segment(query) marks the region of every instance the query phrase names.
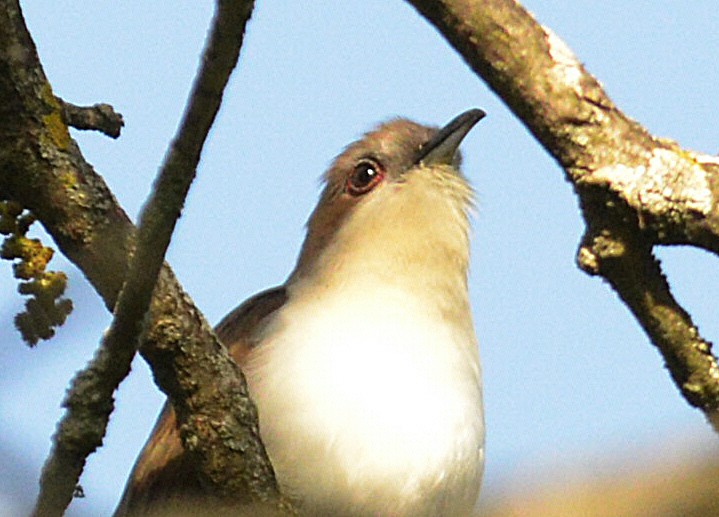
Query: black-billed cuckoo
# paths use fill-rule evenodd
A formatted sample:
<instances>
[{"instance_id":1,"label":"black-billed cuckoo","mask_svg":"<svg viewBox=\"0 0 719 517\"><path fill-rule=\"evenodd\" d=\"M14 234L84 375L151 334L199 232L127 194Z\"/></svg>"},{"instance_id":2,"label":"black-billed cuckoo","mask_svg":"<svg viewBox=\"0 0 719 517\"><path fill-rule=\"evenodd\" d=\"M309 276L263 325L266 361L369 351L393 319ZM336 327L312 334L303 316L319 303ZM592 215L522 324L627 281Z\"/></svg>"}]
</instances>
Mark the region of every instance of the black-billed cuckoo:
<instances>
[{"instance_id":1,"label":"black-billed cuckoo","mask_svg":"<svg viewBox=\"0 0 719 517\"><path fill-rule=\"evenodd\" d=\"M485 113L477 108L463 113L439 131L401 118L385 123L345 149L325 175L325 188L308 224L307 234L296 266L284 285L255 295L228 315L216 328L217 335L241 365L259 413L260 432L284 494L295 500L304 516L466 516L472 513L479 491L483 467L484 429L478 353L468 297L469 215L474 193L459 169L458 144ZM137 462L116 515L146 515L201 493L201 487L181 444L172 407L167 403L153 432Z\"/></svg>"}]
</instances>

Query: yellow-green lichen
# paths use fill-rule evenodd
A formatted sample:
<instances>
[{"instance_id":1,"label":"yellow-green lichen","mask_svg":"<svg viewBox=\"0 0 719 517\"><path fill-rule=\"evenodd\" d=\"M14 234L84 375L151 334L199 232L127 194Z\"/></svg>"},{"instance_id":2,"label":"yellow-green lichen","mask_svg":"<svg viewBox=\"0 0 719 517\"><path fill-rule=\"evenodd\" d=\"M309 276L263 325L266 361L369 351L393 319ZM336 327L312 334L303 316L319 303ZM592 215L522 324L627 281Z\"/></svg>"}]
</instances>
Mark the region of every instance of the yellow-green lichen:
<instances>
[{"instance_id":1,"label":"yellow-green lichen","mask_svg":"<svg viewBox=\"0 0 719 517\"><path fill-rule=\"evenodd\" d=\"M14 261L13 268L15 277L21 280L17 290L23 295L28 296L25 310L16 316L15 324L26 342L31 346L36 344L39 339L50 339L54 334L55 328L63 324L72 309L72 300L62 298L67 285L67 277L63 272L47 271L47 266L54 253L52 249L43 245L40 240L27 237L26 233L34 220L32 214L23 210L22 206L12 201L0 202L0 232L6 236L0 248L0 257Z\"/></svg>"},{"instance_id":2,"label":"yellow-green lichen","mask_svg":"<svg viewBox=\"0 0 719 517\"><path fill-rule=\"evenodd\" d=\"M70 136L66 124L65 124L59 111L54 111L42 117L42 121L47 135L54 146L61 150L66 150L70 143Z\"/></svg>"},{"instance_id":3,"label":"yellow-green lichen","mask_svg":"<svg viewBox=\"0 0 719 517\"><path fill-rule=\"evenodd\" d=\"M44 137L49 138L49 142L61 150L66 150L70 143L70 137L68 129L62 117L62 107L59 101L55 96L49 83L46 82L42 87L40 93L41 98L47 109L47 114L42 117L42 123L45 130Z\"/></svg>"},{"instance_id":4,"label":"yellow-green lichen","mask_svg":"<svg viewBox=\"0 0 719 517\"><path fill-rule=\"evenodd\" d=\"M76 174L72 171L68 171L60 174L59 178L65 189L76 189L78 185L78 179Z\"/></svg>"}]
</instances>

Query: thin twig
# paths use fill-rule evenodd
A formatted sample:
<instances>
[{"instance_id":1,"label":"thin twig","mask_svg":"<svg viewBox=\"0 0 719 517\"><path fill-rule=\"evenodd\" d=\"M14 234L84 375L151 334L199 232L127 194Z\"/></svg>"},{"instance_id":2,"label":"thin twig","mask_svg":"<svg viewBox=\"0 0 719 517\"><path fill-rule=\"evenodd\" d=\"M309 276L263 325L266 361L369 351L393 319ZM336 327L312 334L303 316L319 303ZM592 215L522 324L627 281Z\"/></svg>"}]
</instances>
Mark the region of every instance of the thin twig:
<instances>
[{"instance_id":1,"label":"thin twig","mask_svg":"<svg viewBox=\"0 0 719 517\"><path fill-rule=\"evenodd\" d=\"M150 305L152 294L171 236L196 170L205 140L221 104L222 93L237 62L245 26L252 8L252 2L220 0L214 20L213 29L203 56L203 65L195 82L184 118L156 181L152 194L141 215L137 236L137 246L115 309L115 317L93 361L76 378L63 406L68 409L58 427L52 452L43 469L40 494L34 512L36 516L62 515L71 498L88 454L100 446L113 405L112 395L118 384L128 373L143 330L144 317ZM262 448L258 438L256 446Z\"/></svg>"}]
</instances>

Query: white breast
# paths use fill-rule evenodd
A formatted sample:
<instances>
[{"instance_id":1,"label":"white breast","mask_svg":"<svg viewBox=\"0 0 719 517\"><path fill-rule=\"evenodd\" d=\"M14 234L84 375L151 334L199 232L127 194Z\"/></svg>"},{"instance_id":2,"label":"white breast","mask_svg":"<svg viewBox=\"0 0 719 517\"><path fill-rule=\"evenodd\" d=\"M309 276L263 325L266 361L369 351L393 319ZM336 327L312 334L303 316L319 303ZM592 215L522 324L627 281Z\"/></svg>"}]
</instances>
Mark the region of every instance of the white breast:
<instances>
[{"instance_id":1,"label":"white breast","mask_svg":"<svg viewBox=\"0 0 719 517\"><path fill-rule=\"evenodd\" d=\"M283 489L301 499L310 514L393 516L469 515L478 494L482 469L483 427L477 351L473 332L444 321L440 313L411 293L383 285L369 285L365 282L340 286L320 293L296 292L266 330L261 344L251 356L246 371L251 394L259 408L260 430Z\"/></svg>"}]
</instances>

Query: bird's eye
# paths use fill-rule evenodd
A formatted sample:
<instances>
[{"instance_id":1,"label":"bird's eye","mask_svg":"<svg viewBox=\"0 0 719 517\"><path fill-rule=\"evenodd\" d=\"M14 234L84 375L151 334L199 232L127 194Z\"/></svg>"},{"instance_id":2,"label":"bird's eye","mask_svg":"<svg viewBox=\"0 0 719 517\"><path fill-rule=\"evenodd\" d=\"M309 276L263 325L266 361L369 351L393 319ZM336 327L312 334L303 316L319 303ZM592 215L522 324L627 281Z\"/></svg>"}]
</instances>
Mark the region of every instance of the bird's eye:
<instances>
[{"instance_id":1,"label":"bird's eye","mask_svg":"<svg viewBox=\"0 0 719 517\"><path fill-rule=\"evenodd\" d=\"M357 163L347 180L346 188L349 193L356 196L362 195L372 190L375 186L381 182L385 175L383 167L377 162L373 160L365 159Z\"/></svg>"}]
</instances>

